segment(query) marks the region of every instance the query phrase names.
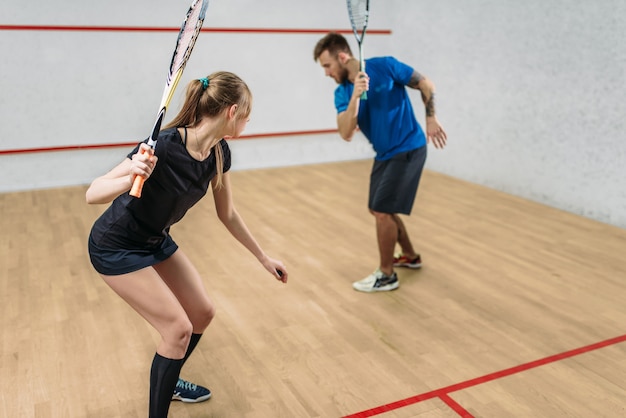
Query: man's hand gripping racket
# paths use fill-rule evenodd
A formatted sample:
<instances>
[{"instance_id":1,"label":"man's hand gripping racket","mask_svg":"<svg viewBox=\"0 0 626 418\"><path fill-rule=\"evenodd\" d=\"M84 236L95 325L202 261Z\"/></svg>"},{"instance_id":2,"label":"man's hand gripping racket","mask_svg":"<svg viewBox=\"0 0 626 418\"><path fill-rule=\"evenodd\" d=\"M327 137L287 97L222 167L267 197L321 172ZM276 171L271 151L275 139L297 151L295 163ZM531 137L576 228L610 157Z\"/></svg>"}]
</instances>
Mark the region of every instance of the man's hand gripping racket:
<instances>
[{"instance_id":1,"label":"man's hand gripping racket","mask_svg":"<svg viewBox=\"0 0 626 418\"><path fill-rule=\"evenodd\" d=\"M368 24L369 14L369 0L347 0L347 4L348 12L353 31L358 44L359 54L360 72L359 77L361 78L365 77L365 61L363 51L363 43ZM362 101L367 99L367 85L362 92L361 97Z\"/></svg>"}]
</instances>

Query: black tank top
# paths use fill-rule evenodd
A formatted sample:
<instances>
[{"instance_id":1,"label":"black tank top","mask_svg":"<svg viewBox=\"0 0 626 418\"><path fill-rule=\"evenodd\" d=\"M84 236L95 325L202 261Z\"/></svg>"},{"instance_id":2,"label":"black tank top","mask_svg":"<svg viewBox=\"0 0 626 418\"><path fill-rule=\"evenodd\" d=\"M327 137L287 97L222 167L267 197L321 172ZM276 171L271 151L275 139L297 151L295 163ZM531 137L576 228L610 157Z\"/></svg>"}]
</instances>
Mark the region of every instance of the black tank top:
<instances>
[{"instance_id":1,"label":"black tank top","mask_svg":"<svg viewBox=\"0 0 626 418\"><path fill-rule=\"evenodd\" d=\"M185 143L176 128L170 128L160 132L155 150L158 161L152 174L144 184L141 198L131 197L128 192L117 197L106 211L97 219L92 228L91 237L96 245L103 248L119 249L148 249L158 247L168 235L171 226L183 218L186 212L206 194L210 183L217 173L214 151L203 161L196 160L188 153ZM223 151L224 161L224 172L229 171L231 164L230 148L223 138L219 143ZM139 150L139 143L132 152L127 155L129 159Z\"/></svg>"}]
</instances>

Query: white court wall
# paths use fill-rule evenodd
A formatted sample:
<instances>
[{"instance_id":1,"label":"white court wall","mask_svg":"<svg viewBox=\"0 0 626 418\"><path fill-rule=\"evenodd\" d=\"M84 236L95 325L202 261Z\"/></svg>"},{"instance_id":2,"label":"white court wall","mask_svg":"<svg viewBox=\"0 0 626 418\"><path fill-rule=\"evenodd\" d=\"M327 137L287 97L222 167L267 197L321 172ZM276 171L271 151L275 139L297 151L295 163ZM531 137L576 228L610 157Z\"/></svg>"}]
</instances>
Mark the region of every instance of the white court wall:
<instances>
[{"instance_id":1,"label":"white court wall","mask_svg":"<svg viewBox=\"0 0 626 418\"><path fill-rule=\"evenodd\" d=\"M371 28L392 30L392 35L373 35L366 37L366 55L394 55L436 81L439 117L449 133L450 146L443 152L431 148L426 168L626 228L626 190L624 186L626 89L626 3L622 0L559 0L549 1L479 0L473 1L371 0ZM0 48L3 52L0 104L0 150L131 142L146 137L154 121L175 39L174 32L129 32L13 31L0 29ZM255 107L246 134L334 129L333 83L312 60L312 49L320 34L201 33L201 35L167 115L172 116L178 108L185 83L215 70L232 70L247 81L255 96ZM11 0L0 3L0 25L53 25L178 27L190 1L176 0L85 2L74 0L20 2ZM204 28L349 29L347 14L343 0L211 0ZM124 158L127 148L0 155L0 192L87 183ZM363 137L348 145L332 133L232 141L235 170L367 158L373 154ZM418 92L412 94L420 121L424 120Z\"/></svg>"}]
</instances>

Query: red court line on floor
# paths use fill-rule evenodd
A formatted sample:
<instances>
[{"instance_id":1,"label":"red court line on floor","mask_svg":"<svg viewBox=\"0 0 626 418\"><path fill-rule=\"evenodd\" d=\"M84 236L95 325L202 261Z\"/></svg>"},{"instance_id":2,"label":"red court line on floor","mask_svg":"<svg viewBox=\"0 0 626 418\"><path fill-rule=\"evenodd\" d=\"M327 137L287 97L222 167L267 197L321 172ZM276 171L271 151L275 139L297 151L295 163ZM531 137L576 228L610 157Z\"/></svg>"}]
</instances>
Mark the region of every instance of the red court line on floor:
<instances>
[{"instance_id":1,"label":"red court line on floor","mask_svg":"<svg viewBox=\"0 0 626 418\"><path fill-rule=\"evenodd\" d=\"M473 415L472 415L464 408L447 394L443 394L438 397L444 402L454 411L460 416L463 418L473 418Z\"/></svg>"},{"instance_id":2,"label":"red court line on floor","mask_svg":"<svg viewBox=\"0 0 626 418\"><path fill-rule=\"evenodd\" d=\"M452 385L421 394L401 400L346 416L343 418L361 418L370 417L438 397L446 402L444 398L448 398L455 403L452 399L448 397L450 393L465 389L484 383L525 371L547 364L579 355L585 353L626 341L626 334L620 336L582 347L533 361L489 374Z\"/></svg>"},{"instance_id":3,"label":"red court line on floor","mask_svg":"<svg viewBox=\"0 0 626 418\"><path fill-rule=\"evenodd\" d=\"M0 30L23 31L54 31L109 32L179 32L181 27L144 27L122 26L90 26L68 25L0 25ZM206 27L200 30L206 33L255 33L278 34L325 34L331 31L346 34L351 34L354 32L350 29L317 29L313 28L309 29L285 28L218 28ZM367 35L389 35L393 32L387 29L368 29Z\"/></svg>"},{"instance_id":4,"label":"red court line on floor","mask_svg":"<svg viewBox=\"0 0 626 418\"><path fill-rule=\"evenodd\" d=\"M135 146L140 141L135 141L137 142L82 145L57 146L51 147L32 148L18 149L0 150L0 155L22 154L29 153L51 152L58 151L68 151L113 148ZM337 129L325 129L321 130L314 130L300 131L282 132L264 133L245 135L233 140L240 140L264 138L275 137L293 136L314 135L337 133Z\"/></svg>"}]
</instances>

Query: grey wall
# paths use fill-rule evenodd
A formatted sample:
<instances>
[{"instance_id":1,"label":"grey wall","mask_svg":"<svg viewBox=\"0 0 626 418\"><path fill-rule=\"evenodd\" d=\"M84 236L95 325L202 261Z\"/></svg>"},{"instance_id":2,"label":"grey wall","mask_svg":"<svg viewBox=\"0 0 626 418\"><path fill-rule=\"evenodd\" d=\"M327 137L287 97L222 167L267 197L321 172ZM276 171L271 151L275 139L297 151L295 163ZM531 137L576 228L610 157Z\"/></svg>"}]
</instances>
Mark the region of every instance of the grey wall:
<instances>
[{"instance_id":1,"label":"grey wall","mask_svg":"<svg viewBox=\"0 0 626 418\"><path fill-rule=\"evenodd\" d=\"M626 192L624 187L626 91L626 1L618 0L581 1L445 0L434 2L408 0L372 0L370 28L393 30L392 36L367 35L365 55L394 55L434 80L437 86L439 116L451 139L445 151L430 150L427 168L626 228ZM0 31L0 48L3 52L0 104L0 149L7 149L135 141L144 138L152 125L164 83L165 72L174 44L175 33ZM202 33L168 114L174 115L186 81L219 69L233 70L247 80L255 95L255 109L246 134L329 129L336 125L331 93L335 85L312 60L311 51L320 34L232 34ZM12 0L0 4L4 24L178 26L190 2L179 0L81 2L74 0L20 2ZM211 0L205 27L299 28L349 29L343 0L264 0ZM122 158L127 149L0 156L0 191L87 183ZM238 169L364 158L372 156L369 145L360 137L355 144L345 144L334 135L233 141ZM424 121L419 94L412 93L419 118Z\"/></svg>"},{"instance_id":2,"label":"grey wall","mask_svg":"<svg viewBox=\"0 0 626 418\"><path fill-rule=\"evenodd\" d=\"M504 0L444 0L435 2L394 2L389 12L399 17L394 26L394 51L435 80L438 87L440 116L450 135L450 147L444 152L431 152L429 164L431 169L626 228L626 100L626 2L622 0L601 0L592 2L579 0L524 1ZM402 13L409 4L412 12Z\"/></svg>"}]
</instances>

